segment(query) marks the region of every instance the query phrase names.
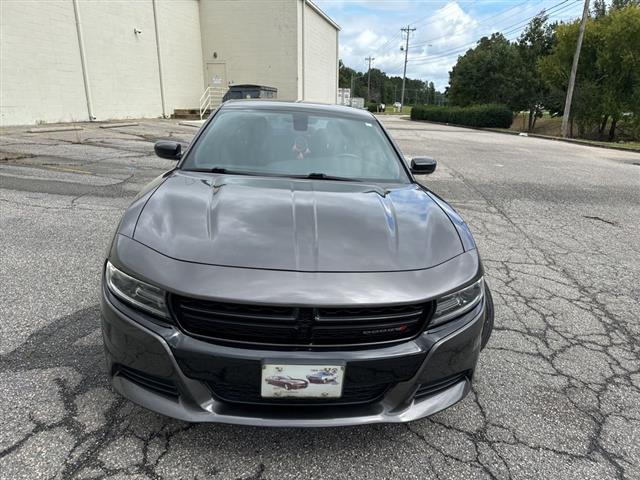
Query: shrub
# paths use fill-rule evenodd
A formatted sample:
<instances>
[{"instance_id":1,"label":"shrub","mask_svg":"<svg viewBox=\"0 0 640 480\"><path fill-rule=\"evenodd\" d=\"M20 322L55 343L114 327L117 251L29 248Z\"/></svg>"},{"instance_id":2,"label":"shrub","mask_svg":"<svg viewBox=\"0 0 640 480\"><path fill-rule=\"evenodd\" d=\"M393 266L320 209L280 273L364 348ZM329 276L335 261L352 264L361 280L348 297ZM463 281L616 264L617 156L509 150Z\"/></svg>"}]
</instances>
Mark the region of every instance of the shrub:
<instances>
[{"instance_id":1,"label":"shrub","mask_svg":"<svg viewBox=\"0 0 640 480\"><path fill-rule=\"evenodd\" d=\"M378 105L376 102L368 102L366 105L367 110L372 113L377 113Z\"/></svg>"},{"instance_id":2,"label":"shrub","mask_svg":"<svg viewBox=\"0 0 640 480\"><path fill-rule=\"evenodd\" d=\"M513 115L512 111L506 105L496 104L485 104L466 107L422 105L413 107L411 114L411 120L424 120L465 126L499 128L510 128L512 123Z\"/></svg>"}]
</instances>

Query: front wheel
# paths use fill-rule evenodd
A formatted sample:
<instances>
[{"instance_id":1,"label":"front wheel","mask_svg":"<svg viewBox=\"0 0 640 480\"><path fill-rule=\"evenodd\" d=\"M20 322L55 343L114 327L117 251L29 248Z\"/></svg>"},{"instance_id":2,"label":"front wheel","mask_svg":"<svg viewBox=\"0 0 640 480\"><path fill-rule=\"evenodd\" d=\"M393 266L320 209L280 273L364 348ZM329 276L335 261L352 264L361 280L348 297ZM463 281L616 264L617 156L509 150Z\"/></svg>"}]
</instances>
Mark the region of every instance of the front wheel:
<instances>
[{"instance_id":1,"label":"front wheel","mask_svg":"<svg viewBox=\"0 0 640 480\"><path fill-rule=\"evenodd\" d=\"M484 349L489 340L493 330L494 322L494 304L491 292L488 286L485 281L485 318L482 331L481 344L481 349Z\"/></svg>"}]
</instances>

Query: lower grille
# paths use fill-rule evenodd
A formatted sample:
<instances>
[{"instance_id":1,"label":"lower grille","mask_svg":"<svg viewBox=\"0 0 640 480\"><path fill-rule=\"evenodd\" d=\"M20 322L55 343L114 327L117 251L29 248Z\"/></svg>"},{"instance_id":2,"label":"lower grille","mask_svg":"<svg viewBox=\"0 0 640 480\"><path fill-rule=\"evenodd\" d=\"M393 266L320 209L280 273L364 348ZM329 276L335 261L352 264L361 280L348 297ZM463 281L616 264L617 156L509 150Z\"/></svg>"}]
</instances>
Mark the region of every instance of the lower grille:
<instances>
[{"instance_id":1,"label":"lower grille","mask_svg":"<svg viewBox=\"0 0 640 480\"><path fill-rule=\"evenodd\" d=\"M382 397L391 385L387 384L361 385L355 384L343 386L342 397L333 399L311 398L263 398L260 394L259 388L251 385L219 382L208 384L214 394L221 400L236 403L267 404L289 405L348 404L360 404L373 402Z\"/></svg>"},{"instance_id":2,"label":"lower grille","mask_svg":"<svg viewBox=\"0 0 640 480\"><path fill-rule=\"evenodd\" d=\"M124 378L145 388L150 389L167 396L178 397L179 393L175 384L170 380L151 375L144 372L121 365L117 365L115 368L115 374Z\"/></svg>"},{"instance_id":3,"label":"lower grille","mask_svg":"<svg viewBox=\"0 0 640 480\"><path fill-rule=\"evenodd\" d=\"M426 384L422 384L415 393L415 398L418 399L430 396L453 386L463 380L468 378L468 372L462 372L462 373L443 378Z\"/></svg>"},{"instance_id":4,"label":"lower grille","mask_svg":"<svg viewBox=\"0 0 640 480\"><path fill-rule=\"evenodd\" d=\"M171 299L172 310L177 322L187 334L200 338L238 343L283 346L338 346L379 344L409 339L417 335L423 330L433 311L433 302L398 306L324 308L251 305L209 301L174 295Z\"/></svg>"},{"instance_id":5,"label":"lower grille","mask_svg":"<svg viewBox=\"0 0 640 480\"><path fill-rule=\"evenodd\" d=\"M261 397L262 365L261 360L252 360L227 357L220 357L189 351L174 350L174 354L180 368L187 377L207 383L214 395L221 400L233 403L272 404L308 404L312 405L327 404L362 404L374 402L383 396L386 391L398 383L412 378L424 360L426 354L422 353L390 358L382 358L347 362L344 379L342 397L333 399L297 399L265 398Z\"/></svg>"}]
</instances>

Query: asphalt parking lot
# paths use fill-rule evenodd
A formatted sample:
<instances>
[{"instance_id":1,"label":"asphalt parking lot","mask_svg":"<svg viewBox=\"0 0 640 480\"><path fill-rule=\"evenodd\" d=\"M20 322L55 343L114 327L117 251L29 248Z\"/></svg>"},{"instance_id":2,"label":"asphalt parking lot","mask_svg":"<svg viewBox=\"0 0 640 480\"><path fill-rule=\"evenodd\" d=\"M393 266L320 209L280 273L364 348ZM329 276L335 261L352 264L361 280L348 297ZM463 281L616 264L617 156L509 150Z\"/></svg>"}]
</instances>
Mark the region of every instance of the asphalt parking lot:
<instances>
[{"instance_id":1,"label":"asphalt parking lot","mask_svg":"<svg viewBox=\"0 0 640 480\"><path fill-rule=\"evenodd\" d=\"M107 244L121 214L138 190L173 163L152 155L154 140L167 137L188 143L196 129L168 120L143 120L136 126L107 129L85 124L83 130L53 133L26 133L25 127L0 130L0 418L0 479L95 478L220 479L357 478L552 478L573 479L640 478L640 154L410 121L387 116L383 120L407 156L429 154L440 162L436 173L422 180L456 207L471 225L483 258L496 303L496 329L480 360L473 391L461 404L428 419L407 424L328 429L273 429L182 423L148 412L120 398L110 388L103 373L98 298L100 272Z\"/></svg>"}]
</instances>

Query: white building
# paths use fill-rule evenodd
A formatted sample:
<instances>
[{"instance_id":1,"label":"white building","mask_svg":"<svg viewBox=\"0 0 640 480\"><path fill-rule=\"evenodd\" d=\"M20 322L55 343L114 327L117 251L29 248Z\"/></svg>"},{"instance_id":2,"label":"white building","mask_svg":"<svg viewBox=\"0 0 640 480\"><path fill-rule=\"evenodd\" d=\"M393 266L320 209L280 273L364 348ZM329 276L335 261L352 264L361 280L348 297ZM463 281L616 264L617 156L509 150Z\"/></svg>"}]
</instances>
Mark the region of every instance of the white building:
<instances>
[{"instance_id":1,"label":"white building","mask_svg":"<svg viewBox=\"0 0 640 480\"><path fill-rule=\"evenodd\" d=\"M338 26L309 0L109 0L0 0L0 125L6 125L169 116L174 109L197 108L205 88L212 86L215 95L222 95L232 84L257 84L278 88L278 99L335 103L338 83Z\"/></svg>"},{"instance_id":2,"label":"white building","mask_svg":"<svg viewBox=\"0 0 640 480\"><path fill-rule=\"evenodd\" d=\"M339 105L350 106L351 104L351 89L349 88L338 88L337 100L337 104Z\"/></svg>"}]
</instances>

